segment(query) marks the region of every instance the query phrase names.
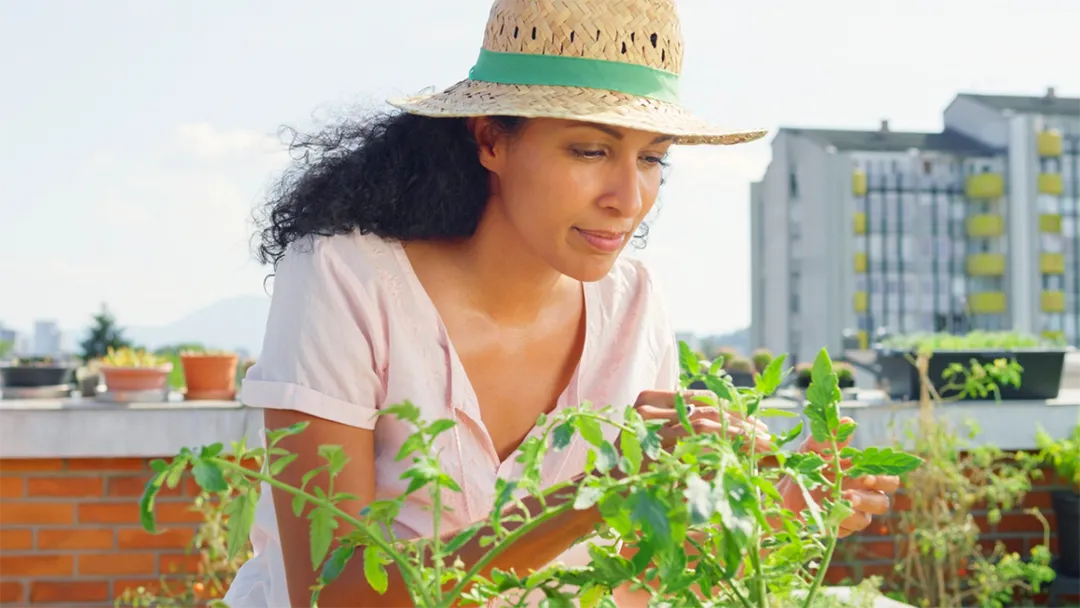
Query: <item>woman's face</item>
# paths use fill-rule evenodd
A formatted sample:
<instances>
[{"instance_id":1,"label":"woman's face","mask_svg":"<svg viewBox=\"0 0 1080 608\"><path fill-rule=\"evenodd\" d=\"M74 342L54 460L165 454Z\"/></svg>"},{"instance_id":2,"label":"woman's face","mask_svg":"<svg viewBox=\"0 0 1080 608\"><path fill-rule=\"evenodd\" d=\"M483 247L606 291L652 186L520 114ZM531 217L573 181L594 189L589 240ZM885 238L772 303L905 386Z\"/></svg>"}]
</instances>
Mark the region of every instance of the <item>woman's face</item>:
<instances>
[{"instance_id":1,"label":"woman's face","mask_svg":"<svg viewBox=\"0 0 1080 608\"><path fill-rule=\"evenodd\" d=\"M663 160L672 144L672 137L619 127L553 119L530 119L513 135L500 135L481 120L474 127L480 146L481 163L493 174L491 204L497 205L522 243L559 272L583 281L597 281L605 276L655 203L661 183Z\"/></svg>"}]
</instances>

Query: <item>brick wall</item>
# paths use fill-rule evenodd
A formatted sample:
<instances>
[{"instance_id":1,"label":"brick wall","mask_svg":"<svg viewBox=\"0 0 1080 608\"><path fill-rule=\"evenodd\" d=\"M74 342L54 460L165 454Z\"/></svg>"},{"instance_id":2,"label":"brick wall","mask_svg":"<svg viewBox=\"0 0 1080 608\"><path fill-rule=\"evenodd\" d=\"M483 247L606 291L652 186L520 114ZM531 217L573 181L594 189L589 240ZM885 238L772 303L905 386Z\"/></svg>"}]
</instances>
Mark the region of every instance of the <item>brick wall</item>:
<instances>
[{"instance_id":1,"label":"brick wall","mask_svg":"<svg viewBox=\"0 0 1080 608\"><path fill-rule=\"evenodd\" d=\"M156 512L163 532L154 536L144 531L139 524L138 499L150 474L146 459L39 459L31 460L0 460L0 605L112 606L113 599L127 588L141 585L156 586L161 576L171 577L193 566L196 556L186 554L201 516L188 508L198 489L189 482L171 490L165 488L158 498Z\"/></svg>"}]
</instances>

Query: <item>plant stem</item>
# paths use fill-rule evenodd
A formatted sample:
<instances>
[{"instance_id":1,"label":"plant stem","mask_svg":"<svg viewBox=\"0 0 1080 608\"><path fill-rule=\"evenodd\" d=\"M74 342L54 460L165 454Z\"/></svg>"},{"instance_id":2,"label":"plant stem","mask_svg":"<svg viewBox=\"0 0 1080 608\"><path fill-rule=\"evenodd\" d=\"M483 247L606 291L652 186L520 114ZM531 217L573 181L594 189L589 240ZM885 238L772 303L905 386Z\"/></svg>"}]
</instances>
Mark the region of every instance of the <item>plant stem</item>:
<instances>
[{"instance_id":1,"label":"plant stem","mask_svg":"<svg viewBox=\"0 0 1080 608\"><path fill-rule=\"evenodd\" d=\"M804 607L810 608L815 597L823 582L835 550L838 540L840 523L837 523L834 530L830 530L831 532L822 561L814 580L808 593ZM841 465L838 447L834 433L830 440L832 450L835 478L833 489L833 501L834 507L842 492L843 471Z\"/></svg>"},{"instance_id":2,"label":"plant stem","mask_svg":"<svg viewBox=\"0 0 1080 608\"><path fill-rule=\"evenodd\" d=\"M368 530L368 525L341 509L328 500L319 498L313 495L288 485L260 472L254 471L225 459L218 457L214 457L209 460L222 467L238 472L242 475L264 482L275 488L296 496L301 496L307 501L315 505L328 510L355 528ZM367 534L370 541L377 546L393 559L401 572L407 586L422 589L421 580L416 571L378 534ZM423 597L427 602L431 603L431 598Z\"/></svg>"},{"instance_id":3,"label":"plant stem","mask_svg":"<svg viewBox=\"0 0 1080 608\"><path fill-rule=\"evenodd\" d=\"M433 590L436 601L441 601L443 592L441 576L443 555L442 551L440 533L440 526L442 515L442 504L441 487L440 483L437 479L434 483L433 498L433 539L432 554L435 585Z\"/></svg>"}]
</instances>

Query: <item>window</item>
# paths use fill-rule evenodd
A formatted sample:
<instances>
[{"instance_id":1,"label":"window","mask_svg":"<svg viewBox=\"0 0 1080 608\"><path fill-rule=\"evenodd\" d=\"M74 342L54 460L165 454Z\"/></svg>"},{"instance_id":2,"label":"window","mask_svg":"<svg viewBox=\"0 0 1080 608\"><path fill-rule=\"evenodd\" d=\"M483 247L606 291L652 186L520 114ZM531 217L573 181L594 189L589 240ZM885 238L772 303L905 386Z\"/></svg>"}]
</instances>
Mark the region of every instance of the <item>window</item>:
<instances>
[{"instance_id":1,"label":"window","mask_svg":"<svg viewBox=\"0 0 1080 608\"><path fill-rule=\"evenodd\" d=\"M789 173L789 198L798 198L798 183L796 171L792 168Z\"/></svg>"},{"instance_id":2,"label":"window","mask_svg":"<svg viewBox=\"0 0 1080 608\"><path fill-rule=\"evenodd\" d=\"M791 294L789 303L790 307L790 312L794 314L799 314L799 298L798 294Z\"/></svg>"}]
</instances>

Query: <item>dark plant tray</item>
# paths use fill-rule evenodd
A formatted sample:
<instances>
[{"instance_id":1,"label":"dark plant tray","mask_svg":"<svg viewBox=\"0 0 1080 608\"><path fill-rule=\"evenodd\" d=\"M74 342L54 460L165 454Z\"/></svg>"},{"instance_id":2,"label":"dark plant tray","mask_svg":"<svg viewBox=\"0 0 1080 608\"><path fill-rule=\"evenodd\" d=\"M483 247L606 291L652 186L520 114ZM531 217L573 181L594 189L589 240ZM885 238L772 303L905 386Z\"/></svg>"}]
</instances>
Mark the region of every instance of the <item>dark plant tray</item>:
<instances>
[{"instance_id":1,"label":"dark plant tray","mask_svg":"<svg viewBox=\"0 0 1080 608\"><path fill-rule=\"evenodd\" d=\"M948 382L942 379L942 373L954 362L969 368L972 358L981 364L990 363L999 358L1014 359L1023 369L1020 386L999 386L1001 400L1043 400L1056 398L1059 393L1066 351L1062 349L1056 350L1032 350L1009 351L954 351L936 350L930 360L928 374L936 389L940 390ZM917 371L907 356L914 358L915 353L883 349L877 351L878 381L887 383L890 398L900 400L917 400L920 395L920 384ZM963 400L995 400L994 394L990 392L985 399L976 396L966 398ZM945 399L955 397L955 393L940 395Z\"/></svg>"},{"instance_id":2,"label":"dark plant tray","mask_svg":"<svg viewBox=\"0 0 1080 608\"><path fill-rule=\"evenodd\" d=\"M17 388L54 387L60 385L67 385L73 383L76 370L75 366L2 366L0 370L0 387Z\"/></svg>"}]
</instances>

